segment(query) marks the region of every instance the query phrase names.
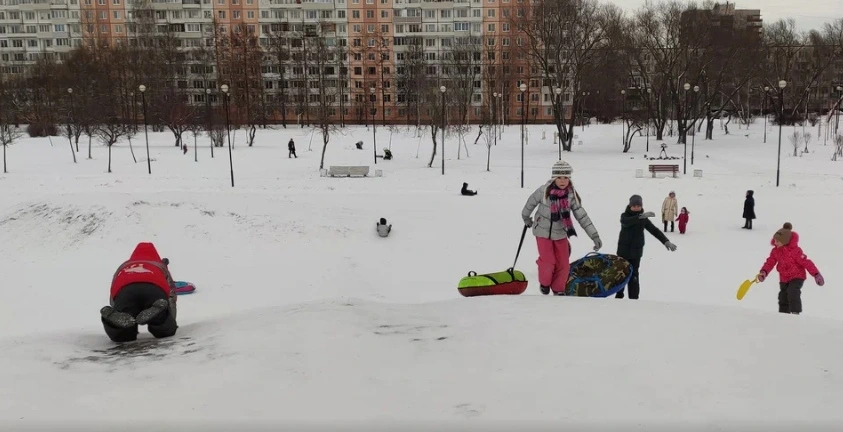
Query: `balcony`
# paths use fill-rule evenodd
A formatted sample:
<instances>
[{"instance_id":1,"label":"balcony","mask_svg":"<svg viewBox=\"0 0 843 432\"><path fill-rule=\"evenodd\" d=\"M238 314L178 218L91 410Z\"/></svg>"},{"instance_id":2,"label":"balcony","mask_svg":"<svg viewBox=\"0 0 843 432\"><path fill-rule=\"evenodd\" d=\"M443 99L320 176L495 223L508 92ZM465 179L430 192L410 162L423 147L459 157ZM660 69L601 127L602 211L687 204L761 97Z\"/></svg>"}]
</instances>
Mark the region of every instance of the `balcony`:
<instances>
[{"instance_id":1,"label":"balcony","mask_svg":"<svg viewBox=\"0 0 843 432\"><path fill-rule=\"evenodd\" d=\"M413 17L397 17L397 16L393 18L394 25L395 24L420 24L423 22L423 18L421 16Z\"/></svg>"},{"instance_id":2,"label":"balcony","mask_svg":"<svg viewBox=\"0 0 843 432\"><path fill-rule=\"evenodd\" d=\"M181 3L185 6L201 6L201 0L182 0Z\"/></svg>"}]
</instances>

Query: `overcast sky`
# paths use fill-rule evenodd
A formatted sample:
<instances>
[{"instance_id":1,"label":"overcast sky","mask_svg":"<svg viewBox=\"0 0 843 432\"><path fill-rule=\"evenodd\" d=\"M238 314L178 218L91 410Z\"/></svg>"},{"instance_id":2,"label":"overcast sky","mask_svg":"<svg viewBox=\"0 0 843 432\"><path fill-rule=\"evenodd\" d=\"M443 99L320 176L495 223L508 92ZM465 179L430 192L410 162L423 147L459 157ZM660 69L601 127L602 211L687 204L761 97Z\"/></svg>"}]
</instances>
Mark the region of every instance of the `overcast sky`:
<instances>
[{"instance_id":1,"label":"overcast sky","mask_svg":"<svg viewBox=\"0 0 843 432\"><path fill-rule=\"evenodd\" d=\"M821 29L824 24L843 17L843 0L735 0L729 2L735 4L737 9L760 9L764 23L773 22L783 18L793 18L799 30ZM613 3L631 12L637 9L644 4L646 0L601 0L601 3ZM699 5L703 1L697 1Z\"/></svg>"}]
</instances>

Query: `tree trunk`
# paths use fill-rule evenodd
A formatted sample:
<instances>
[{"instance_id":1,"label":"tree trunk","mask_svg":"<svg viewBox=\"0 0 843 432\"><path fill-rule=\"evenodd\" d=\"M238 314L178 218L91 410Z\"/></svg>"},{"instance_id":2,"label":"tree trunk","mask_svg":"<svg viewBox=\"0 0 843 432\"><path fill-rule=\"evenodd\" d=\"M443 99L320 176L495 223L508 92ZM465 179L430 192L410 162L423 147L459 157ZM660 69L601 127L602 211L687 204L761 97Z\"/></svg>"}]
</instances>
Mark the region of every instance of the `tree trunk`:
<instances>
[{"instance_id":1,"label":"tree trunk","mask_svg":"<svg viewBox=\"0 0 843 432\"><path fill-rule=\"evenodd\" d=\"M194 132L194 148L195 158L195 162L198 162L198 142L197 133Z\"/></svg>"},{"instance_id":2,"label":"tree trunk","mask_svg":"<svg viewBox=\"0 0 843 432\"><path fill-rule=\"evenodd\" d=\"M435 126L431 126L431 134L433 146L432 151L431 158L428 165L428 168L432 168L437 152L437 132L438 128Z\"/></svg>"},{"instance_id":3,"label":"tree trunk","mask_svg":"<svg viewBox=\"0 0 843 432\"><path fill-rule=\"evenodd\" d=\"M4 174L7 173L7 166L6 153L6 149L7 145L4 144L3 147L3 164Z\"/></svg>"},{"instance_id":4,"label":"tree trunk","mask_svg":"<svg viewBox=\"0 0 843 432\"><path fill-rule=\"evenodd\" d=\"M76 159L72 141L69 136L69 143L74 164L78 163L77 162L77 159Z\"/></svg>"},{"instance_id":5,"label":"tree trunk","mask_svg":"<svg viewBox=\"0 0 843 432\"><path fill-rule=\"evenodd\" d=\"M324 161L327 147L329 140L329 135L325 129L322 130L323 141L323 145L321 157L320 162L320 170L325 168L324 167Z\"/></svg>"},{"instance_id":6,"label":"tree trunk","mask_svg":"<svg viewBox=\"0 0 843 432\"><path fill-rule=\"evenodd\" d=\"M254 142L256 131L255 125L251 125L248 136L248 147L252 147Z\"/></svg>"},{"instance_id":7,"label":"tree trunk","mask_svg":"<svg viewBox=\"0 0 843 432\"><path fill-rule=\"evenodd\" d=\"M91 148L92 148L91 142L92 138L90 134L89 136L88 147L88 159L92 159L92 152Z\"/></svg>"},{"instance_id":8,"label":"tree trunk","mask_svg":"<svg viewBox=\"0 0 843 432\"><path fill-rule=\"evenodd\" d=\"M133 158L134 163L138 163L137 162L135 155L133 151L133 147L132 143L131 138L128 139L129 143L130 151Z\"/></svg>"},{"instance_id":9,"label":"tree trunk","mask_svg":"<svg viewBox=\"0 0 843 432\"><path fill-rule=\"evenodd\" d=\"M113 172L111 170L111 150L112 146L110 143L108 146L108 168L107 172L109 173Z\"/></svg>"},{"instance_id":10,"label":"tree trunk","mask_svg":"<svg viewBox=\"0 0 843 432\"><path fill-rule=\"evenodd\" d=\"M713 132L714 126L713 117L709 114L707 114L706 119L706 127L705 140L712 140L713 138Z\"/></svg>"}]
</instances>

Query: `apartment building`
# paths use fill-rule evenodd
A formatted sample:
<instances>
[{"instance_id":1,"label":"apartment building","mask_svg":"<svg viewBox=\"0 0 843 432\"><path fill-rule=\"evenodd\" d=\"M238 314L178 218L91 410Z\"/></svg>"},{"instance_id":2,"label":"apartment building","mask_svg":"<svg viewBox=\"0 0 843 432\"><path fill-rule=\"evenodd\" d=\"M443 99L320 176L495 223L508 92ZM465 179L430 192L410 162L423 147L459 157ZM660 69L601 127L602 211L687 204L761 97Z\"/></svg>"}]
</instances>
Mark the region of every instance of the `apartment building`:
<instances>
[{"instance_id":1,"label":"apartment building","mask_svg":"<svg viewBox=\"0 0 843 432\"><path fill-rule=\"evenodd\" d=\"M264 52L261 95L267 100L275 120L308 122L318 104L319 91L313 67L306 62L318 39L332 48L334 65L329 68L332 116L345 123L405 123L411 118L430 116L426 107L414 113L413 103L418 97L405 87L411 85L406 66L422 55L425 77L452 88L462 84L455 80L454 50L473 51L470 83L471 93L468 121L476 122L489 115L494 102L500 120L519 123L523 104L528 122L550 122L553 118L553 87L530 62L523 37L511 22L517 8L527 7L527 0L61 0L0 0L0 66L4 75L18 73L41 56L53 56L60 62L73 47L80 46L85 38L94 35L122 43L134 43L142 17L138 16L139 9L153 11L149 20L158 32L176 36L183 50L212 45L214 38L242 31L255 36ZM219 82L214 64L210 77L201 65L188 65L179 85L191 104L208 103L206 89L212 89L210 103L217 103ZM286 43L287 57L273 56L273 46ZM572 90L567 88L561 98L570 104ZM518 88L521 83L529 85L523 94Z\"/></svg>"}]
</instances>

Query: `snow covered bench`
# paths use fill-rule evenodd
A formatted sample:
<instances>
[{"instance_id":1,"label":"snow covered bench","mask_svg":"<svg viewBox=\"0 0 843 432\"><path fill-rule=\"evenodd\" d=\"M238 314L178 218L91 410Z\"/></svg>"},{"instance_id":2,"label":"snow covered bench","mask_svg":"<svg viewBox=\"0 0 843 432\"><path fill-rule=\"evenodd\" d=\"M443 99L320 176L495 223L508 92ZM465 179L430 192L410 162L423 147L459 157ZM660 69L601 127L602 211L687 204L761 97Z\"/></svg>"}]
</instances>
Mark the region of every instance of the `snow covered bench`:
<instances>
[{"instance_id":1,"label":"snow covered bench","mask_svg":"<svg viewBox=\"0 0 843 432\"><path fill-rule=\"evenodd\" d=\"M328 175L333 177L369 176L370 166L330 166L328 171Z\"/></svg>"},{"instance_id":2,"label":"snow covered bench","mask_svg":"<svg viewBox=\"0 0 843 432\"><path fill-rule=\"evenodd\" d=\"M657 172L671 172L673 175L673 177L676 177L679 171L679 165L674 164L666 165L651 164L649 167L649 172L652 173L655 179Z\"/></svg>"}]
</instances>

